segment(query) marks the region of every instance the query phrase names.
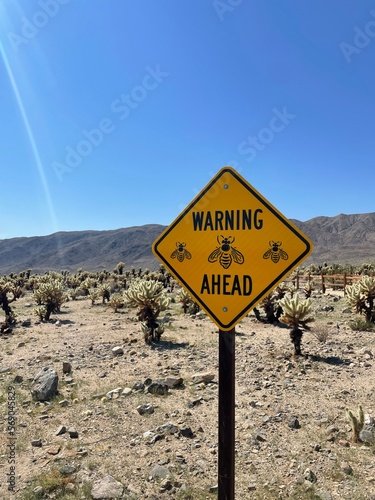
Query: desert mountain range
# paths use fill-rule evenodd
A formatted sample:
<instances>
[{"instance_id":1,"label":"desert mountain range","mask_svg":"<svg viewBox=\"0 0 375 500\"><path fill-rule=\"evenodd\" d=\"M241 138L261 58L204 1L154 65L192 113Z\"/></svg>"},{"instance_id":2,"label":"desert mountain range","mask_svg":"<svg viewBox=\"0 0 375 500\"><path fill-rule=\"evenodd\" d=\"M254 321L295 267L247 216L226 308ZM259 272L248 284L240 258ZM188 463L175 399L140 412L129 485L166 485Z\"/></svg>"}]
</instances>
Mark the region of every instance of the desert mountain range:
<instances>
[{"instance_id":1,"label":"desert mountain range","mask_svg":"<svg viewBox=\"0 0 375 500\"><path fill-rule=\"evenodd\" d=\"M153 255L151 249L152 243L166 227L155 223L146 225L103 231L86 231L60 232L45 236L22 237L0 240L0 275L32 269L32 273L40 273L50 270L60 271L64 269L74 272L81 268L88 271L105 269L112 271L119 261L125 262L127 269L131 267L153 270L159 268L159 262ZM313 241L314 247L313 253L302 265L329 263L354 264L375 263L375 213L345 215L341 214L333 217L319 216L303 222L294 219L290 220Z\"/></svg>"}]
</instances>

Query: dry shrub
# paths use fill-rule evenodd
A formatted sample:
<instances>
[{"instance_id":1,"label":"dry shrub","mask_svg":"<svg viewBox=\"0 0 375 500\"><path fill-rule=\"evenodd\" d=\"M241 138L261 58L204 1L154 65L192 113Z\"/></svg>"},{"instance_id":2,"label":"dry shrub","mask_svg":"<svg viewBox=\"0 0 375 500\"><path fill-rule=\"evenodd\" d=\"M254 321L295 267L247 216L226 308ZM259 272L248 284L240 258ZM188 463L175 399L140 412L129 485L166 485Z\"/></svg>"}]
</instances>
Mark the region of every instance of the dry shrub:
<instances>
[{"instance_id":1,"label":"dry shrub","mask_svg":"<svg viewBox=\"0 0 375 500\"><path fill-rule=\"evenodd\" d=\"M316 325L311 330L311 332L318 341L320 343L326 343L332 332L329 330L327 326L323 325Z\"/></svg>"}]
</instances>

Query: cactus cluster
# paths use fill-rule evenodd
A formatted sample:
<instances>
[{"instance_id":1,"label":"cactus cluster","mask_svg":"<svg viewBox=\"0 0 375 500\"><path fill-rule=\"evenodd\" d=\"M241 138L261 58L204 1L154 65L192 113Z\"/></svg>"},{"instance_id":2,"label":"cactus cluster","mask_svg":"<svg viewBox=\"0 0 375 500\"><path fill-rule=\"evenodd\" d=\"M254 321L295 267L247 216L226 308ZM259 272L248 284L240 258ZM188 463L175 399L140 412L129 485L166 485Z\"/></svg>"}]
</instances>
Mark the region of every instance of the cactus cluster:
<instances>
[{"instance_id":1,"label":"cactus cluster","mask_svg":"<svg viewBox=\"0 0 375 500\"><path fill-rule=\"evenodd\" d=\"M180 288L176 294L176 301L180 303L181 303L183 310L184 314L186 314L194 304L194 301L190 294L183 288Z\"/></svg>"},{"instance_id":2,"label":"cactus cluster","mask_svg":"<svg viewBox=\"0 0 375 500\"><path fill-rule=\"evenodd\" d=\"M14 324L16 319L16 316L9 304L11 303L21 296L22 292L21 288L16 283L11 280L8 280L4 278L0 278L0 305L3 310L5 314L5 324L6 326ZM12 297L9 297L11 293Z\"/></svg>"},{"instance_id":3,"label":"cactus cluster","mask_svg":"<svg viewBox=\"0 0 375 500\"><path fill-rule=\"evenodd\" d=\"M118 293L113 293L115 294L112 294L108 303L109 306L113 309L114 309L115 314L118 310L118 309L123 307L124 305L124 298L122 294Z\"/></svg>"},{"instance_id":4,"label":"cactus cluster","mask_svg":"<svg viewBox=\"0 0 375 500\"><path fill-rule=\"evenodd\" d=\"M142 328L147 344L155 340L159 340L164 328L156 320L161 312L168 307L170 300L167 296L162 283L154 280L135 279L131 284L128 290L124 291L124 295L130 306L138 307L137 317L143 323Z\"/></svg>"},{"instance_id":5,"label":"cactus cluster","mask_svg":"<svg viewBox=\"0 0 375 500\"><path fill-rule=\"evenodd\" d=\"M364 414L363 410L361 406L359 406L358 411L358 416L355 416L352 412L352 411L347 408L345 410L346 415L351 425L353 433L353 435L352 439L355 444L359 441L359 437L360 433L363 428L364 424Z\"/></svg>"},{"instance_id":6,"label":"cactus cluster","mask_svg":"<svg viewBox=\"0 0 375 500\"><path fill-rule=\"evenodd\" d=\"M375 277L365 276L362 279L351 285L346 286L345 290L347 299L355 311L356 313L365 315L366 321L370 323L375 323Z\"/></svg>"},{"instance_id":7,"label":"cactus cluster","mask_svg":"<svg viewBox=\"0 0 375 500\"><path fill-rule=\"evenodd\" d=\"M50 315L53 313L59 312L62 304L66 299L66 296L64 292L64 284L61 278L54 275L46 275L46 277L41 278L40 281L35 284L34 293L34 298L39 308L34 309L34 313L42 320L47 321L50 319Z\"/></svg>"},{"instance_id":8,"label":"cactus cluster","mask_svg":"<svg viewBox=\"0 0 375 500\"><path fill-rule=\"evenodd\" d=\"M311 298L300 300L299 295L297 294L292 297L284 296L279 302L280 307L284 310L280 320L293 328L290 333L291 340L294 345L295 355L301 355L301 342L303 334L303 329L309 329L308 324L315 320L311 315L312 307Z\"/></svg>"}]
</instances>

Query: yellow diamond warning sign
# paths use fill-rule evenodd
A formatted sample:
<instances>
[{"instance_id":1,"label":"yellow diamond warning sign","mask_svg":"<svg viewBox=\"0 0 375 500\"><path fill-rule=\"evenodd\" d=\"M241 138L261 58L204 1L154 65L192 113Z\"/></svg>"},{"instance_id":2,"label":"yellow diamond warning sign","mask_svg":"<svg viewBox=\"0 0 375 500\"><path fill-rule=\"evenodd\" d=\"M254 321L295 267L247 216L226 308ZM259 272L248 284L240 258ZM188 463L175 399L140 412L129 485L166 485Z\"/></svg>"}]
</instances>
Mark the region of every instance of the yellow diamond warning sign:
<instances>
[{"instance_id":1,"label":"yellow diamond warning sign","mask_svg":"<svg viewBox=\"0 0 375 500\"><path fill-rule=\"evenodd\" d=\"M242 177L232 167L224 167L217 174L165 231L156 240L153 245L153 252L171 273L218 326L222 331L230 330L263 298L267 295L282 281L312 252L313 246L311 242L292 222L287 219Z\"/></svg>"}]
</instances>

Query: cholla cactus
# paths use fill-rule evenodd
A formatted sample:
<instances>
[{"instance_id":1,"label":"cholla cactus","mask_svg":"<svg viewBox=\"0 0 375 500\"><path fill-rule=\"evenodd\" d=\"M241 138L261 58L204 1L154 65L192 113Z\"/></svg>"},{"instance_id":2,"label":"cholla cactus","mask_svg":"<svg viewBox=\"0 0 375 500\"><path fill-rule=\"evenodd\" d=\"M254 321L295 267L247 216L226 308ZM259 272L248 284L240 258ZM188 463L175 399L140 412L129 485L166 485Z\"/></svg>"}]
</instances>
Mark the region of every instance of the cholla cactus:
<instances>
[{"instance_id":1,"label":"cholla cactus","mask_svg":"<svg viewBox=\"0 0 375 500\"><path fill-rule=\"evenodd\" d=\"M45 306L43 305L39 305L39 306L33 309L33 313L41 320L39 321L43 321L45 317L47 310Z\"/></svg>"},{"instance_id":2,"label":"cholla cactus","mask_svg":"<svg viewBox=\"0 0 375 500\"><path fill-rule=\"evenodd\" d=\"M118 309L124 306L124 298L121 294L117 293L114 293L111 297L108 303L111 308L113 308L115 313L119 310Z\"/></svg>"},{"instance_id":3,"label":"cholla cactus","mask_svg":"<svg viewBox=\"0 0 375 500\"><path fill-rule=\"evenodd\" d=\"M345 410L346 415L351 424L353 435L352 439L354 443L357 443L359 440L360 431L363 429L364 423L364 414L363 410L361 406L359 406L358 411L358 416L353 415L352 411L350 411L347 407Z\"/></svg>"},{"instance_id":4,"label":"cholla cactus","mask_svg":"<svg viewBox=\"0 0 375 500\"><path fill-rule=\"evenodd\" d=\"M128 290L124 291L124 296L128 301L130 306L134 306L138 307L137 315L140 321L144 322L143 331L147 330L147 339L145 334L146 341L151 340L149 341L159 340L162 333L160 325L156 321L161 311L165 310L168 306L170 301L165 292L162 283L152 280L137 279L132 282Z\"/></svg>"},{"instance_id":5,"label":"cholla cactus","mask_svg":"<svg viewBox=\"0 0 375 500\"><path fill-rule=\"evenodd\" d=\"M88 297L90 298L92 306L93 304L94 306L96 301L99 297L99 290L96 288L90 288Z\"/></svg>"},{"instance_id":6,"label":"cholla cactus","mask_svg":"<svg viewBox=\"0 0 375 500\"><path fill-rule=\"evenodd\" d=\"M298 293L291 298L286 296L279 301L279 305L283 308L283 314L279 320L291 326L292 328L290 335L291 340L294 345L295 355L301 355L301 342L303 334L302 328L309 329L307 324L315 320L310 316L312 307L310 298L300 301Z\"/></svg>"},{"instance_id":7,"label":"cholla cactus","mask_svg":"<svg viewBox=\"0 0 375 500\"><path fill-rule=\"evenodd\" d=\"M59 312L62 303L65 301L64 286L61 280L57 278L53 277L49 277L49 279L44 278L41 282L37 284L34 290L34 298L38 305L42 305L45 306L45 313L44 317L41 317L42 320L49 321L51 313ZM40 317L40 313L36 315Z\"/></svg>"},{"instance_id":8,"label":"cholla cactus","mask_svg":"<svg viewBox=\"0 0 375 500\"><path fill-rule=\"evenodd\" d=\"M309 278L306 283L303 289L304 293L306 298L309 298L311 295L314 289L314 285L312 280Z\"/></svg>"},{"instance_id":9,"label":"cholla cactus","mask_svg":"<svg viewBox=\"0 0 375 500\"><path fill-rule=\"evenodd\" d=\"M102 297L102 302L104 305L105 301L109 302L110 298L111 288L109 284L107 282L106 284L102 284L98 286L97 290L98 292L98 296Z\"/></svg>"},{"instance_id":10,"label":"cholla cactus","mask_svg":"<svg viewBox=\"0 0 375 500\"><path fill-rule=\"evenodd\" d=\"M125 267L125 263L124 262L120 262L116 265L116 269L119 275L122 275L123 273L123 271Z\"/></svg>"},{"instance_id":11,"label":"cholla cactus","mask_svg":"<svg viewBox=\"0 0 375 500\"><path fill-rule=\"evenodd\" d=\"M266 315L267 321L268 323L272 324L279 321L279 319L283 311L280 305L280 300L285 296L287 289L283 284L281 284L260 302L262 306Z\"/></svg>"},{"instance_id":12,"label":"cholla cactus","mask_svg":"<svg viewBox=\"0 0 375 500\"><path fill-rule=\"evenodd\" d=\"M182 306L184 314L186 314L188 310L193 304L194 302L192 298L188 292L183 288L182 288L177 292L176 296L176 300L182 304Z\"/></svg>"},{"instance_id":13,"label":"cholla cactus","mask_svg":"<svg viewBox=\"0 0 375 500\"><path fill-rule=\"evenodd\" d=\"M95 280L95 279L88 277L81 283L79 288L84 291L84 292L86 296L89 295L90 291L90 289L95 288L97 284Z\"/></svg>"},{"instance_id":14,"label":"cholla cactus","mask_svg":"<svg viewBox=\"0 0 375 500\"><path fill-rule=\"evenodd\" d=\"M14 284L11 280L7 280L4 278L0 278L0 305L4 311L5 315L5 324L8 325L14 324L16 316L9 304L14 301L21 296L22 292L21 288ZM12 294L13 297L9 298L9 294Z\"/></svg>"},{"instance_id":15,"label":"cholla cactus","mask_svg":"<svg viewBox=\"0 0 375 500\"><path fill-rule=\"evenodd\" d=\"M375 323L375 277L365 276L361 280L351 285L346 286L345 290L347 298L350 304L358 314L364 314L367 322Z\"/></svg>"}]
</instances>

